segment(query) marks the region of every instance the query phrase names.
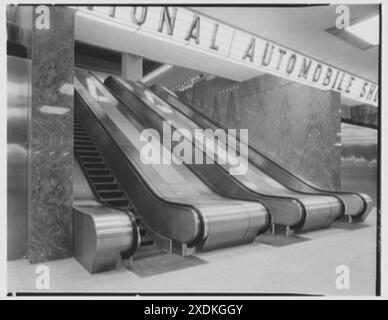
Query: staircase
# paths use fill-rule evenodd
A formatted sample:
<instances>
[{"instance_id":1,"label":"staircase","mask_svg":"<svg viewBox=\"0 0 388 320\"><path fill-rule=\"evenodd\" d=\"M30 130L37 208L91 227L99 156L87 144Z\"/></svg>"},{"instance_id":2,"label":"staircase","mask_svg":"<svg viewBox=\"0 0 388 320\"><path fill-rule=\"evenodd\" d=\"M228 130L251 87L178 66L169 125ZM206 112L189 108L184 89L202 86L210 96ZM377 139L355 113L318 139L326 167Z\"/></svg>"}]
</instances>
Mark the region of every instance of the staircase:
<instances>
[{"instance_id":1,"label":"staircase","mask_svg":"<svg viewBox=\"0 0 388 320\"><path fill-rule=\"evenodd\" d=\"M132 211L136 216L136 221L139 227L141 241L140 243L140 247L144 247L153 245L154 241L149 235L146 229L138 216L137 211L129 197L121 185L106 162L104 157L97 147L80 121L79 121L75 115L74 122L74 153L77 158L84 173L94 193L101 203L113 208Z\"/></svg>"}]
</instances>

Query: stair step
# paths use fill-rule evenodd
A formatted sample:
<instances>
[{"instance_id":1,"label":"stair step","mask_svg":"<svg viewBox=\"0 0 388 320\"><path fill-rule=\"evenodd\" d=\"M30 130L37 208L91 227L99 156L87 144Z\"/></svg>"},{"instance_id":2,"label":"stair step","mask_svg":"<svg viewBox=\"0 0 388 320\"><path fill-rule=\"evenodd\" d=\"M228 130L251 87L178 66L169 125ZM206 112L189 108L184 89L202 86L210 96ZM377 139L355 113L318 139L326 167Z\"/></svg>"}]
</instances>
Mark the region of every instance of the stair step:
<instances>
[{"instance_id":1,"label":"stair step","mask_svg":"<svg viewBox=\"0 0 388 320\"><path fill-rule=\"evenodd\" d=\"M90 163L84 162L83 165L86 169L90 169L97 168L102 169L106 168L106 167L105 163L101 162L103 163L94 162Z\"/></svg>"},{"instance_id":2,"label":"stair step","mask_svg":"<svg viewBox=\"0 0 388 320\"><path fill-rule=\"evenodd\" d=\"M77 137L89 137L86 131L80 130L75 130L74 136Z\"/></svg>"},{"instance_id":3,"label":"stair step","mask_svg":"<svg viewBox=\"0 0 388 320\"><path fill-rule=\"evenodd\" d=\"M124 207L128 206L129 202L127 199L123 198L121 199L104 199L104 203L105 202L113 206Z\"/></svg>"},{"instance_id":4,"label":"stair step","mask_svg":"<svg viewBox=\"0 0 388 320\"><path fill-rule=\"evenodd\" d=\"M101 197L105 199L106 198L111 198L109 199L115 198L119 198L121 199L125 197L124 193L123 192L119 190L115 191L109 190L110 191L103 190L99 190L99 192L98 192Z\"/></svg>"},{"instance_id":5,"label":"stair step","mask_svg":"<svg viewBox=\"0 0 388 320\"><path fill-rule=\"evenodd\" d=\"M90 179L91 179L93 183L99 182L104 183L114 182L115 181L113 177L111 176L103 176L101 177L90 177Z\"/></svg>"},{"instance_id":6,"label":"stair step","mask_svg":"<svg viewBox=\"0 0 388 320\"><path fill-rule=\"evenodd\" d=\"M74 134L74 139L73 137L74 144L78 143L80 141L90 141L90 138L86 135L84 135Z\"/></svg>"},{"instance_id":7,"label":"stair step","mask_svg":"<svg viewBox=\"0 0 388 320\"><path fill-rule=\"evenodd\" d=\"M81 145L83 146L74 146L76 150L88 150L93 151L91 150L95 150L97 149L93 146L87 146Z\"/></svg>"},{"instance_id":8,"label":"stair step","mask_svg":"<svg viewBox=\"0 0 388 320\"><path fill-rule=\"evenodd\" d=\"M83 134L81 133L87 134L86 130L83 128L74 128L73 131L74 131L75 135L79 133Z\"/></svg>"},{"instance_id":9,"label":"stair step","mask_svg":"<svg viewBox=\"0 0 388 320\"><path fill-rule=\"evenodd\" d=\"M117 190L119 187L120 186L116 183L95 183L94 185L96 189L100 191L101 190Z\"/></svg>"},{"instance_id":10,"label":"stair step","mask_svg":"<svg viewBox=\"0 0 388 320\"><path fill-rule=\"evenodd\" d=\"M78 141L80 140L75 140L74 143L76 145L87 145L92 146L93 144L91 140L87 141L82 141L84 140Z\"/></svg>"},{"instance_id":11,"label":"stair step","mask_svg":"<svg viewBox=\"0 0 388 320\"><path fill-rule=\"evenodd\" d=\"M87 136L74 135L74 142L77 143L88 142L92 142L90 138Z\"/></svg>"},{"instance_id":12,"label":"stair step","mask_svg":"<svg viewBox=\"0 0 388 320\"><path fill-rule=\"evenodd\" d=\"M109 170L103 169L88 169L87 171L90 176L111 176L111 172Z\"/></svg>"},{"instance_id":13,"label":"stair step","mask_svg":"<svg viewBox=\"0 0 388 320\"><path fill-rule=\"evenodd\" d=\"M94 162L96 163L103 162L103 159L100 157L95 157L81 156L81 161L84 162Z\"/></svg>"},{"instance_id":14,"label":"stair step","mask_svg":"<svg viewBox=\"0 0 388 320\"><path fill-rule=\"evenodd\" d=\"M77 151L79 155L84 156L98 157L101 156L99 152L98 151L84 150L80 150L78 151Z\"/></svg>"}]
</instances>

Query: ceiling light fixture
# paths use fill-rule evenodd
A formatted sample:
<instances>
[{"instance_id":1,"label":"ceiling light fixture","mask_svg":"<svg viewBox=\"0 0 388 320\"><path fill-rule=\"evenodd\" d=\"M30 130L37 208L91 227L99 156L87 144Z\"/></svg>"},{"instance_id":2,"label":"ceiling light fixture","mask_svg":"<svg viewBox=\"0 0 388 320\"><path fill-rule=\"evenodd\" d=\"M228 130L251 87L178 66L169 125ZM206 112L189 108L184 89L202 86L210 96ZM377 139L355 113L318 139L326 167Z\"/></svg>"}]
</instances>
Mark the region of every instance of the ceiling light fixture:
<instances>
[{"instance_id":1,"label":"ceiling light fixture","mask_svg":"<svg viewBox=\"0 0 388 320\"><path fill-rule=\"evenodd\" d=\"M379 15L374 15L376 16L371 17L360 22L354 24L346 28L345 30L350 33L368 43L373 46L379 45Z\"/></svg>"}]
</instances>

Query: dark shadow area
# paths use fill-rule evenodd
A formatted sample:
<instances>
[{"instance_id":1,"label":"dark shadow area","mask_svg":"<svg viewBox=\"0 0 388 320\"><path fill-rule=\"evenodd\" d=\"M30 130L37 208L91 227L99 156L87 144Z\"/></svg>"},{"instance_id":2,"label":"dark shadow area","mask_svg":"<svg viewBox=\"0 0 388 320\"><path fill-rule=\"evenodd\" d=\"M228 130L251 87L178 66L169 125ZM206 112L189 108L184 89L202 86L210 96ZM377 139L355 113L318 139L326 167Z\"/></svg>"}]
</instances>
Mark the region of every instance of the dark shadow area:
<instances>
[{"instance_id":1,"label":"dark shadow area","mask_svg":"<svg viewBox=\"0 0 388 320\"><path fill-rule=\"evenodd\" d=\"M154 253L147 257L145 256L140 259L134 260L132 266L128 270L135 273L137 275L142 278L185 269L196 266L202 265L209 262L194 256L185 257L174 254L163 252L159 250L158 252L154 251Z\"/></svg>"},{"instance_id":2,"label":"dark shadow area","mask_svg":"<svg viewBox=\"0 0 388 320\"><path fill-rule=\"evenodd\" d=\"M282 247L311 240L311 239L297 235L286 236L282 235L275 235L271 234L267 233L269 234L264 234L258 237L257 240L261 243L263 243L272 246L278 247Z\"/></svg>"}]
</instances>

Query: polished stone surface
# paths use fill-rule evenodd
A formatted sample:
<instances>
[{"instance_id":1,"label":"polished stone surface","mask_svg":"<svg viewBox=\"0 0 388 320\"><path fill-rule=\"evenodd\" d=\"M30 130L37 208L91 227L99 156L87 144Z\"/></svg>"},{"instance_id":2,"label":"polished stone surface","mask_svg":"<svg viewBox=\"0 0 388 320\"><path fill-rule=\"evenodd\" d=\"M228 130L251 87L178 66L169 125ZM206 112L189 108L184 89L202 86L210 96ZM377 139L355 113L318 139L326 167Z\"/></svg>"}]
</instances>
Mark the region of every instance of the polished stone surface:
<instances>
[{"instance_id":1,"label":"polished stone surface","mask_svg":"<svg viewBox=\"0 0 388 320\"><path fill-rule=\"evenodd\" d=\"M74 11L64 7L51 6L50 11L50 30L38 30L34 26L33 35L32 60L32 106L30 124L29 155L30 159L29 174L29 183L28 252L29 260L33 263L64 258L72 256L72 183L73 161L73 77L74 55Z\"/></svg>"},{"instance_id":2,"label":"polished stone surface","mask_svg":"<svg viewBox=\"0 0 388 320\"><path fill-rule=\"evenodd\" d=\"M334 190L340 188L340 95L334 92L326 92L267 74L240 83L225 79L217 78L195 84L192 88L178 94L181 99L201 111L226 128L245 128L249 130L249 143L290 171L323 188Z\"/></svg>"}]
</instances>

